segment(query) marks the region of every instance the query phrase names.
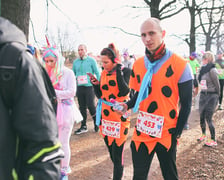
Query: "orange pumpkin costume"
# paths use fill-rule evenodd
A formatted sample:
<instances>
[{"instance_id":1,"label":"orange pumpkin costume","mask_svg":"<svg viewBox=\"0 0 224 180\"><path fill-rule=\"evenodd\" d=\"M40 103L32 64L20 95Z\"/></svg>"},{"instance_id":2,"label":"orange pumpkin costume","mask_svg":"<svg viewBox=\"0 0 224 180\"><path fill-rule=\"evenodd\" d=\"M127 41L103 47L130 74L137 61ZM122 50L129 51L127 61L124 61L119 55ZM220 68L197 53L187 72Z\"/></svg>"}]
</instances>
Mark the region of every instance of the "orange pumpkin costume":
<instances>
[{"instance_id":1,"label":"orange pumpkin costume","mask_svg":"<svg viewBox=\"0 0 224 180\"><path fill-rule=\"evenodd\" d=\"M178 105L179 97L178 86L178 82L186 66L187 62L175 54L172 54L170 58L159 68L157 72L154 72L151 83L151 88L150 88L148 97L142 101L139 106L139 111L147 112L155 115L164 116L164 121L161 138L156 138L140 132L135 129L132 139L135 145L137 151L142 141L146 145L148 149L148 153L150 154L158 142L160 143L169 150L171 143L171 135L168 130L176 127L177 120L179 111ZM144 64L144 57L137 59L133 67L133 72L129 84L131 89L139 92L141 85L141 83L147 70Z\"/></svg>"}]
</instances>

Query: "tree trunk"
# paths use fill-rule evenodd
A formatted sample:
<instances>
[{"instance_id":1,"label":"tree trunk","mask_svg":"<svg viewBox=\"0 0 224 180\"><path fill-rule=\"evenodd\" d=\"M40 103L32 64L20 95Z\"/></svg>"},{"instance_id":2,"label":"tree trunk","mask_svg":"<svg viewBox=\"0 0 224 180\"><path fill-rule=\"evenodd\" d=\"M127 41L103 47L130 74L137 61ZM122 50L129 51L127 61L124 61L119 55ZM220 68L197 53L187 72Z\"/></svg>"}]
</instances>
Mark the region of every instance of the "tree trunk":
<instances>
[{"instance_id":1,"label":"tree trunk","mask_svg":"<svg viewBox=\"0 0 224 180\"><path fill-rule=\"evenodd\" d=\"M205 44L206 42L205 47L205 51L210 51L211 50L211 46L212 40L210 36L208 34L206 37L206 40Z\"/></svg>"},{"instance_id":2,"label":"tree trunk","mask_svg":"<svg viewBox=\"0 0 224 180\"><path fill-rule=\"evenodd\" d=\"M190 25L190 39L189 43L190 49L189 55L192 52L196 51L196 39L195 35L196 31L195 24L195 15L196 17L195 13L196 15L195 10L195 0L192 0L192 4L190 8L189 7L190 15L190 20L191 18Z\"/></svg>"},{"instance_id":3,"label":"tree trunk","mask_svg":"<svg viewBox=\"0 0 224 180\"><path fill-rule=\"evenodd\" d=\"M1 0L1 16L6 18L8 19L22 30L26 36L28 42L29 28L30 10L30 0Z\"/></svg>"},{"instance_id":4,"label":"tree trunk","mask_svg":"<svg viewBox=\"0 0 224 180\"><path fill-rule=\"evenodd\" d=\"M151 13L151 17L154 17L160 19L159 4L160 6L161 0L151 0L151 8L150 6Z\"/></svg>"}]
</instances>

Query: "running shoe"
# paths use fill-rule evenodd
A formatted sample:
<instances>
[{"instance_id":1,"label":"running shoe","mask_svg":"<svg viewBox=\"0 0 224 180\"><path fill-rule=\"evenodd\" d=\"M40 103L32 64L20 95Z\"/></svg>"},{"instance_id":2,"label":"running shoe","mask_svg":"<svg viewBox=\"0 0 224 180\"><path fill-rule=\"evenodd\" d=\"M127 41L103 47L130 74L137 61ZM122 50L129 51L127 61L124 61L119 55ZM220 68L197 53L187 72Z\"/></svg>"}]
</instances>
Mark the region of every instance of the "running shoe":
<instances>
[{"instance_id":1,"label":"running shoe","mask_svg":"<svg viewBox=\"0 0 224 180\"><path fill-rule=\"evenodd\" d=\"M223 110L223 107L222 109L221 104L219 104L218 107L217 111L218 110Z\"/></svg>"},{"instance_id":2,"label":"running shoe","mask_svg":"<svg viewBox=\"0 0 224 180\"><path fill-rule=\"evenodd\" d=\"M203 145L207 146L212 147L214 146L217 146L217 142L215 140L209 139L208 142L207 142Z\"/></svg>"},{"instance_id":3,"label":"running shoe","mask_svg":"<svg viewBox=\"0 0 224 180\"><path fill-rule=\"evenodd\" d=\"M203 134L200 136L201 137L196 140L200 142L201 142L205 140L206 139L206 135L204 134Z\"/></svg>"},{"instance_id":4,"label":"running shoe","mask_svg":"<svg viewBox=\"0 0 224 180\"><path fill-rule=\"evenodd\" d=\"M185 124L184 129L185 130L189 130L189 124Z\"/></svg>"},{"instance_id":5,"label":"running shoe","mask_svg":"<svg viewBox=\"0 0 224 180\"><path fill-rule=\"evenodd\" d=\"M88 132L88 130L86 126L82 126L82 127L75 131L75 134L79 135L80 134Z\"/></svg>"}]
</instances>

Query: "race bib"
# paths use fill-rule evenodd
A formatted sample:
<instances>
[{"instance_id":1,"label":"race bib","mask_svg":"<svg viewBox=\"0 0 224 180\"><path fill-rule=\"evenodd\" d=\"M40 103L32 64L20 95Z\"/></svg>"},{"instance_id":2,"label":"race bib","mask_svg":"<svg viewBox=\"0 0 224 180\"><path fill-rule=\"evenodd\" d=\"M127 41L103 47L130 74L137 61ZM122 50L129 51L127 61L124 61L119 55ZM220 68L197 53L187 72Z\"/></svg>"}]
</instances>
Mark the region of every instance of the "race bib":
<instances>
[{"instance_id":1,"label":"race bib","mask_svg":"<svg viewBox=\"0 0 224 180\"><path fill-rule=\"evenodd\" d=\"M206 80L201 80L200 85L201 89L203 90L207 90L207 85Z\"/></svg>"},{"instance_id":2,"label":"race bib","mask_svg":"<svg viewBox=\"0 0 224 180\"><path fill-rule=\"evenodd\" d=\"M87 75L81 75L83 76L78 76L77 80L79 85L87 84L88 82L88 80Z\"/></svg>"},{"instance_id":3,"label":"race bib","mask_svg":"<svg viewBox=\"0 0 224 180\"><path fill-rule=\"evenodd\" d=\"M110 121L102 119L102 132L104 135L116 138L120 138L120 133L121 123L119 122Z\"/></svg>"},{"instance_id":4,"label":"race bib","mask_svg":"<svg viewBox=\"0 0 224 180\"><path fill-rule=\"evenodd\" d=\"M140 110L137 119L137 125L136 129L141 132L148 135L155 137L161 138L162 134L162 130L164 121L164 117L141 111Z\"/></svg>"},{"instance_id":5,"label":"race bib","mask_svg":"<svg viewBox=\"0 0 224 180\"><path fill-rule=\"evenodd\" d=\"M217 69L217 71L219 75L223 74L223 69Z\"/></svg>"}]
</instances>

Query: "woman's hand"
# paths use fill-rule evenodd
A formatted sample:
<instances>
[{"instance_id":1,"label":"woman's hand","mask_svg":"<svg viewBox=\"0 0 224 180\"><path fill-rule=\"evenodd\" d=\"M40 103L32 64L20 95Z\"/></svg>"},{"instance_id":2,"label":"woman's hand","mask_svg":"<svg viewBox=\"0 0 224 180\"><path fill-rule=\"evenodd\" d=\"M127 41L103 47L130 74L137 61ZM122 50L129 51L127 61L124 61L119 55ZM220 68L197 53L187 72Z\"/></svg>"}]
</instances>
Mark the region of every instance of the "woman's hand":
<instances>
[{"instance_id":1,"label":"woman's hand","mask_svg":"<svg viewBox=\"0 0 224 180\"><path fill-rule=\"evenodd\" d=\"M99 83L99 81L94 77L95 78L90 78L91 83L95 85L98 85Z\"/></svg>"},{"instance_id":2,"label":"woman's hand","mask_svg":"<svg viewBox=\"0 0 224 180\"><path fill-rule=\"evenodd\" d=\"M87 73L87 74L89 77L92 84L97 85L99 84L99 82L96 77L92 74L91 73Z\"/></svg>"},{"instance_id":3,"label":"woman's hand","mask_svg":"<svg viewBox=\"0 0 224 180\"><path fill-rule=\"evenodd\" d=\"M123 109L121 110L114 110L117 114L122 115L124 115L126 112L128 108L127 104L123 102L120 102L119 105L123 106Z\"/></svg>"}]
</instances>

